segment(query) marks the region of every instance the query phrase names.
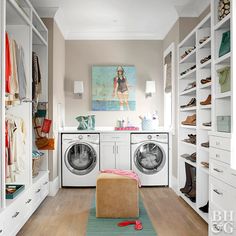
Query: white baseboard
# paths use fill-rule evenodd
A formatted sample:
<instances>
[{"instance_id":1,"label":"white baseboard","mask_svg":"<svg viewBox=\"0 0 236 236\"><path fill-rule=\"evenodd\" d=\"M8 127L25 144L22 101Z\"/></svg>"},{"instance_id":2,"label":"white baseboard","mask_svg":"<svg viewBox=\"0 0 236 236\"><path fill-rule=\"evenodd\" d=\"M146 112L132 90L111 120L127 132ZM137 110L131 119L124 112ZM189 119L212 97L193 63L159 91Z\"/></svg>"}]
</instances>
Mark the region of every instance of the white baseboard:
<instances>
[{"instance_id":1,"label":"white baseboard","mask_svg":"<svg viewBox=\"0 0 236 236\"><path fill-rule=\"evenodd\" d=\"M54 180L49 182L49 196L55 196L57 193L59 189L59 177L57 176Z\"/></svg>"},{"instance_id":2,"label":"white baseboard","mask_svg":"<svg viewBox=\"0 0 236 236\"><path fill-rule=\"evenodd\" d=\"M178 193L178 185L177 178L174 176L172 176L171 187L176 193L177 195Z\"/></svg>"}]
</instances>

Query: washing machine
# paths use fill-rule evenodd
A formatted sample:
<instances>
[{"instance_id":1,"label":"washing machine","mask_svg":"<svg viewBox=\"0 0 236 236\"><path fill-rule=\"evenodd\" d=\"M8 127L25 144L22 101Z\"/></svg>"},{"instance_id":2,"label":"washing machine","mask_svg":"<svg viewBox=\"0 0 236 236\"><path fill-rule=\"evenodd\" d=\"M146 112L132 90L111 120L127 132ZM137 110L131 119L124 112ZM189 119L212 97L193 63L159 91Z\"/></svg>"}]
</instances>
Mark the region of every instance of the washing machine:
<instances>
[{"instance_id":1,"label":"washing machine","mask_svg":"<svg viewBox=\"0 0 236 236\"><path fill-rule=\"evenodd\" d=\"M169 182L169 159L168 161L169 153L169 144L168 139L169 141L168 133L137 133L135 134L131 134L131 146L132 160L131 162L132 166L132 170L136 172L140 179L142 186L168 186Z\"/></svg>"},{"instance_id":2,"label":"washing machine","mask_svg":"<svg viewBox=\"0 0 236 236\"><path fill-rule=\"evenodd\" d=\"M79 134L62 134L62 158L61 162L62 170L62 187L79 187L86 186L90 187L92 186L96 186L96 179L99 173L99 134L93 133L81 133Z\"/></svg>"}]
</instances>

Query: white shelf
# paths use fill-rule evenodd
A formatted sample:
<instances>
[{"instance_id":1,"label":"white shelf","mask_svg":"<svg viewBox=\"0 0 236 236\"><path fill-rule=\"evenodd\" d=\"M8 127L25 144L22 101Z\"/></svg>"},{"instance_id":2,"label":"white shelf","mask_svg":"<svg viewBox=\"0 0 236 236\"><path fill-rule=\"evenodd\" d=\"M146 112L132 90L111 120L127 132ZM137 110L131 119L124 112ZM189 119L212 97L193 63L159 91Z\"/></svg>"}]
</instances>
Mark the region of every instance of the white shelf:
<instances>
[{"instance_id":1,"label":"white shelf","mask_svg":"<svg viewBox=\"0 0 236 236\"><path fill-rule=\"evenodd\" d=\"M196 60L196 49L194 49L194 50L189 53L189 54L182 59L181 59L180 63L182 64L183 63L195 62Z\"/></svg>"},{"instance_id":2,"label":"white shelf","mask_svg":"<svg viewBox=\"0 0 236 236\"><path fill-rule=\"evenodd\" d=\"M192 70L188 72L188 73L181 76L180 77L179 79L182 80L182 79L186 79L193 75L195 72L196 74L196 68Z\"/></svg>"},{"instance_id":3,"label":"white shelf","mask_svg":"<svg viewBox=\"0 0 236 236\"><path fill-rule=\"evenodd\" d=\"M180 127L182 128L189 129L194 129L195 131L196 127L197 126L186 125L182 125L181 123Z\"/></svg>"},{"instance_id":4,"label":"white shelf","mask_svg":"<svg viewBox=\"0 0 236 236\"><path fill-rule=\"evenodd\" d=\"M188 143L181 140L180 142L179 140L179 143L193 148L196 148L196 145L194 144Z\"/></svg>"},{"instance_id":5,"label":"white shelf","mask_svg":"<svg viewBox=\"0 0 236 236\"><path fill-rule=\"evenodd\" d=\"M203 166L202 165L200 162L200 168L199 169L203 172L209 175L209 168L207 168Z\"/></svg>"},{"instance_id":6,"label":"white shelf","mask_svg":"<svg viewBox=\"0 0 236 236\"><path fill-rule=\"evenodd\" d=\"M211 59L209 60L204 63L199 65L199 69L208 68L212 67L211 66Z\"/></svg>"},{"instance_id":7,"label":"white shelf","mask_svg":"<svg viewBox=\"0 0 236 236\"><path fill-rule=\"evenodd\" d=\"M223 28L228 28L230 27L230 23L231 13L230 13L220 21L214 26L214 30L219 30Z\"/></svg>"},{"instance_id":8,"label":"white shelf","mask_svg":"<svg viewBox=\"0 0 236 236\"><path fill-rule=\"evenodd\" d=\"M229 64L231 59L231 52L228 53L220 57L215 60L215 64Z\"/></svg>"},{"instance_id":9,"label":"white shelf","mask_svg":"<svg viewBox=\"0 0 236 236\"><path fill-rule=\"evenodd\" d=\"M198 49L206 48L210 48L211 44L211 37L209 38L204 42L201 44L199 44Z\"/></svg>"},{"instance_id":10,"label":"white shelf","mask_svg":"<svg viewBox=\"0 0 236 236\"><path fill-rule=\"evenodd\" d=\"M183 108L180 109L181 112L190 111L195 111L196 110L196 106L193 107Z\"/></svg>"},{"instance_id":11,"label":"white shelf","mask_svg":"<svg viewBox=\"0 0 236 236\"><path fill-rule=\"evenodd\" d=\"M200 85L200 89L203 89L208 88L212 86L212 82L207 83L202 85Z\"/></svg>"},{"instance_id":12,"label":"white shelf","mask_svg":"<svg viewBox=\"0 0 236 236\"><path fill-rule=\"evenodd\" d=\"M211 109L212 107L211 103L210 105L200 105L200 109L202 110L207 109Z\"/></svg>"},{"instance_id":13,"label":"white shelf","mask_svg":"<svg viewBox=\"0 0 236 236\"><path fill-rule=\"evenodd\" d=\"M201 125L200 128L200 129L205 130L211 131L212 129L212 127L210 126L205 126Z\"/></svg>"},{"instance_id":14,"label":"white shelf","mask_svg":"<svg viewBox=\"0 0 236 236\"><path fill-rule=\"evenodd\" d=\"M216 94L215 98L219 99L224 98L231 97L232 94L231 91L228 92Z\"/></svg>"},{"instance_id":15,"label":"white shelf","mask_svg":"<svg viewBox=\"0 0 236 236\"><path fill-rule=\"evenodd\" d=\"M187 95L196 94L196 87L193 88L185 91L184 90L181 94L180 92L180 96Z\"/></svg>"},{"instance_id":16,"label":"white shelf","mask_svg":"<svg viewBox=\"0 0 236 236\"><path fill-rule=\"evenodd\" d=\"M197 165L196 162L193 162L184 158L180 156L179 158L181 158L179 159L185 162L194 167L198 166Z\"/></svg>"}]
</instances>

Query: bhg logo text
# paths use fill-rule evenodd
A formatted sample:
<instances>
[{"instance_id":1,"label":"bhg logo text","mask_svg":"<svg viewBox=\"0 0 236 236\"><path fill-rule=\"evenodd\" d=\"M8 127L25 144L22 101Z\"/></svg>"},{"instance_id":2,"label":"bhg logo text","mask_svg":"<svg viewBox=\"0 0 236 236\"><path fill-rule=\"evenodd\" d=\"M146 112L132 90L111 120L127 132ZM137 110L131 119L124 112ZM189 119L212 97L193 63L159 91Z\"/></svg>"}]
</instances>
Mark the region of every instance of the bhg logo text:
<instances>
[{"instance_id":1,"label":"bhg logo text","mask_svg":"<svg viewBox=\"0 0 236 236\"><path fill-rule=\"evenodd\" d=\"M236 232L234 218L234 212L232 211L212 211L212 222L211 229L214 234L219 234L223 232L226 234L232 235L236 235Z\"/></svg>"}]
</instances>

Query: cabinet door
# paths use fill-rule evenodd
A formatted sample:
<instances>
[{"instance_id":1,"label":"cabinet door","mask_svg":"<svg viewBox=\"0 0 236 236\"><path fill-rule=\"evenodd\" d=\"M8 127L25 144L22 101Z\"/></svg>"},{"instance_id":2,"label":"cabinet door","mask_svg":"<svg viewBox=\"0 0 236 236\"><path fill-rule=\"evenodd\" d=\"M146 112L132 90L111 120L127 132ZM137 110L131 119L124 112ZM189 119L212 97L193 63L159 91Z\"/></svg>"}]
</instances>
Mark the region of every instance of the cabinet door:
<instances>
[{"instance_id":1,"label":"cabinet door","mask_svg":"<svg viewBox=\"0 0 236 236\"><path fill-rule=\"evenodd\" d=\"M115 143L113 142L101 142L101 144L100 149L101 147L100 156L100 166L101 170L108 169L112 169L116 168L115 165Z\"/></svg>"},{"instance_id":2,"label":"cabinet door","mask_svg":"<svg viewBox=\"0 0 236 236\"><path fill-rule=\"evenodd\" d=\"M130 144L125 142L116 142L116 168L118 169L129 170L131 169L130 160Z\"/></svg>"}]
</instances>

